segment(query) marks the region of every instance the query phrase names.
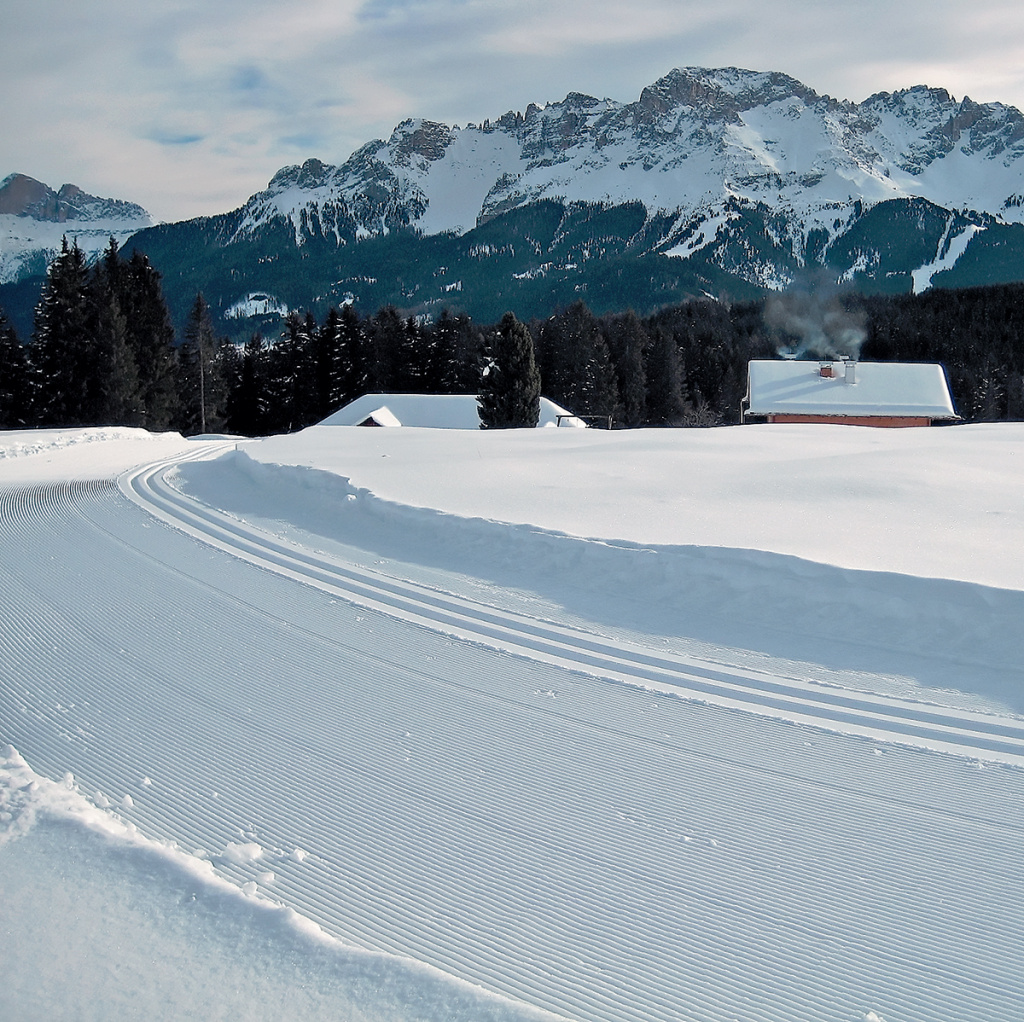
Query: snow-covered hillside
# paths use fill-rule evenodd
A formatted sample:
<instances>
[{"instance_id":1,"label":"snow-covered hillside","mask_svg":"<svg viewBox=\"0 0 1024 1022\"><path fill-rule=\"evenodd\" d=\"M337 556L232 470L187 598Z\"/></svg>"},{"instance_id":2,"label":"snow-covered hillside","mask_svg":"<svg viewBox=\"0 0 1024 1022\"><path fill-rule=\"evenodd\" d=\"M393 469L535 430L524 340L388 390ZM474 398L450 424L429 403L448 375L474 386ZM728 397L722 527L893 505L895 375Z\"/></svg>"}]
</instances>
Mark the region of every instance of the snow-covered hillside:
<instances>
[{"instance_id":1,"label":"snow-covered hillside","mask_svg":"<svg viewBox=\"0 0 1024 1022\"><path fill-rule=\"evenodd\" d=\"M1024 590L1024 428L1002 424L911 431L793 425L607 433L589 430L471 431L323 426L272 439L155 437L138 430L35 431L0 438L0 930L5 934L2 1017L477 1019L894 1021L1016 1022L1023 997L1024 690L1020 687Z\"/></svg>"},{"instance_id":2,"label":"snow-covered hillside","mask_svg":"<svg viewBox=\"0 0 1024 1022\"><path fill-rule=\"evenodd\" d=\"M141 206L121 200L99 198L85 193L74 185L64 185L57 191L23 174L11 174L0 183L0 283L9 283L28 276L44 274L47 265L60 250L64 237L70 243L77 241L79 248L89 256L94 256L106 248L112 236L120 243L153 223L150 216Z\"/></svg>"}]
</instances>

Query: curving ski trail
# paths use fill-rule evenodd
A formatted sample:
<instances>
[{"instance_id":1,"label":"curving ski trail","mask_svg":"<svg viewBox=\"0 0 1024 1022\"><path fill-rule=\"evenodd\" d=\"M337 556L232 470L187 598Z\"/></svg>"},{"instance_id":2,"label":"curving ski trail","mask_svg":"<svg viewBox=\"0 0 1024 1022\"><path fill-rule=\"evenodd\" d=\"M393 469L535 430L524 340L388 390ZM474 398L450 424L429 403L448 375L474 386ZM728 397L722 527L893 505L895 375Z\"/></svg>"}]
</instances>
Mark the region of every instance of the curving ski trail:
<instances>
[{"instance_id":1,"label":"curving ski trail","mask_svg":"<svg viewBox=\"0 0 1024 1022\"><path fill-rule=\"evenodd\" d=\"M433 590L399 578L338 561L321 551L313 552L183 494L166 480L167 472L179 458L124 474L119 481L122 491L161 518L201 540L268 569L315 586L353 602L458 637L556 665L715 703L875 738L1024 766L1024 720L962 710L948 711L940 707L876 695L852 694L787 677L730 667L602 639L588 633Z\"/></svg>"}]
</instances>

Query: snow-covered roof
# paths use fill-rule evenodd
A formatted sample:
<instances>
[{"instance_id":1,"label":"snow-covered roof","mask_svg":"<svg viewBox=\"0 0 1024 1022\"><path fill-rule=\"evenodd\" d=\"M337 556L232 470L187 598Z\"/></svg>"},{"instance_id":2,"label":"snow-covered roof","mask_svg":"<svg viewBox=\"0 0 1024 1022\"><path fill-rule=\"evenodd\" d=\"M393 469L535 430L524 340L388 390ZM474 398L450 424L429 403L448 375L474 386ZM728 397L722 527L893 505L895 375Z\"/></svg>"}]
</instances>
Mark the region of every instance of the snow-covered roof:
<instances>
[{"instance_id":1,"label":"snow-covered roof","mask_svg":"<svg viewBox=\"0 0 1024 1022\"><path fill-rule=\"evenodd\" d=\"M957 419L943 366L936 364L785 360L752 360L748 368L748 415L789 414L831 416L907 416L947 419Z\"/></svg>"},{"instance_id":2,"label":"snow-covered roof","mask_svg":"<svg viewBox=\"0 0 1024 1022\"><path fill-rule=\"evenodd\" d=\"M380 425L407 426L447 429L480 429L477 395L367 394L349 403L323 420L319 425L334 425L351 426L359 425L372 416ZM586 426L583 422L550 400L541 397L539 426ZM389 415L391 419L385 423L378 417L378 413Z\"/></svg>"},{"instance_id":3,"label":"snow-covered roof","mask_svg":"<svg viewBox=\"0 0 1024 1022\"><path fill-rule=\"evenodd\" d=\"M374 424L381 427L394 427L402 425L401 421L394 414L386 405L382 405L371 412L356 425L369 425Z\"/></svg>"}]
</instances>

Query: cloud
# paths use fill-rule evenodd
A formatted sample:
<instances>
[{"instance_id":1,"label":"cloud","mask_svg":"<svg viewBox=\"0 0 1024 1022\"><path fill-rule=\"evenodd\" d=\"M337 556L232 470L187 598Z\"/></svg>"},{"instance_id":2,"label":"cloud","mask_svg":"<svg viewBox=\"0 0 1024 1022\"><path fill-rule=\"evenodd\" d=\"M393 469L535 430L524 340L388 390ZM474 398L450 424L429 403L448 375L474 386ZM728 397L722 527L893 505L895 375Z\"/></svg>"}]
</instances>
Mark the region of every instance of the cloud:
<instances>
[{"instance_id":1,"label":"cloud","mask_svg":"<svg viewBox=\"0 0 1024 1022\"><path fill-rule=\"evenodd\" d=\"M205 136L198 134L186 134L164 133L155 130L149 137L154 141L161 145L170 146L178 146L191 145L203 141Z\"/></svg>"}]
</instances>

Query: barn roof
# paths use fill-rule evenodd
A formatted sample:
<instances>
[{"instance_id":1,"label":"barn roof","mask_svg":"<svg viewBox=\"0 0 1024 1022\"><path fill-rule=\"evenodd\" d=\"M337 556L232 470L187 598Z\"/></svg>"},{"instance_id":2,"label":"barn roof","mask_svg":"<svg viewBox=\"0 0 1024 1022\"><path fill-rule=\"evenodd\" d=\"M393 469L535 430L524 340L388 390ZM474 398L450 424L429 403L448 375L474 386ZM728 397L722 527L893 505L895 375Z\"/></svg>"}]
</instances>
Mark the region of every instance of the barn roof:
<instances>
[{"instance_id":1,"label":"barn roof","mask_svg":"<svg viewBox=\"0 0 1024 1022\"><path fill-rule=\"evenodd\" d=\"M957 419L943 366L937 364L786 360L752 360L748 367L747 415L787 414L831 416L907 416L947 419Z\"/></svg>"},{"instance_id":2,"label":"barn roof","mask_svg":"<svg viewBox=\"0 0 1024 1022\"><path fill-rule=\"evenodd\" d=\"M453 429L480 429L477 395L378 394L364 395L346 405L323 420L320 425L357 426L371 417L377 419L377 412L384 412L388 417L387 425ZM561 415L561 425L584 426L583 422L550 400L541 397L539 426L557 426Z\"/></svg>"}]
</instances>

